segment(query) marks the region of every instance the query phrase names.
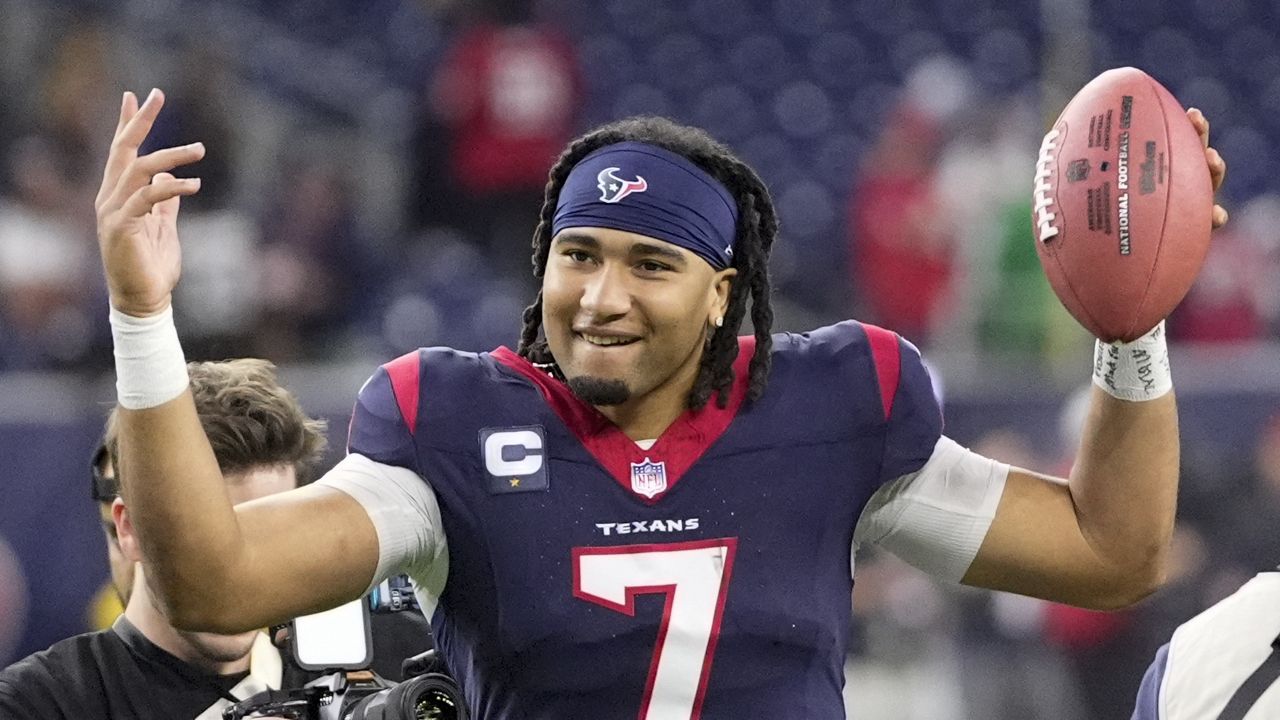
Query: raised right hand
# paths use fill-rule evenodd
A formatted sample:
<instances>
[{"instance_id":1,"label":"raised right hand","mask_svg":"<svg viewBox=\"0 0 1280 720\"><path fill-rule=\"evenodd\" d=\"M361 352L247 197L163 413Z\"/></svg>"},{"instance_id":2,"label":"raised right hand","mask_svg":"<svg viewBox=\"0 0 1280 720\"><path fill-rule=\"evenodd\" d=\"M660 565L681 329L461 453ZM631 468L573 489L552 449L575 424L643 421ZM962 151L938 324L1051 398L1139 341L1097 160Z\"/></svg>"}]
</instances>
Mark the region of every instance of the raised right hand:
<instances>
[{"instance_id":1,"label":"raised right hand","mask_svg":"<svg viewBox=\"0 0 1280 720\"><path fill-rule=\"evenodd\" d=\"M161 312L167 308L181 269L181 255L176 226L180 197L198 192L200 179L176 179L167 171L200 160L206 151L201 143L159 150L144 156L137 155L164 103L164 93L154 89L141 106L132 92L124 93L119 120L105 168L102 185L95 201L98 237L111 303L120 312L141 317Z\"/></svg>"}]
</instances>

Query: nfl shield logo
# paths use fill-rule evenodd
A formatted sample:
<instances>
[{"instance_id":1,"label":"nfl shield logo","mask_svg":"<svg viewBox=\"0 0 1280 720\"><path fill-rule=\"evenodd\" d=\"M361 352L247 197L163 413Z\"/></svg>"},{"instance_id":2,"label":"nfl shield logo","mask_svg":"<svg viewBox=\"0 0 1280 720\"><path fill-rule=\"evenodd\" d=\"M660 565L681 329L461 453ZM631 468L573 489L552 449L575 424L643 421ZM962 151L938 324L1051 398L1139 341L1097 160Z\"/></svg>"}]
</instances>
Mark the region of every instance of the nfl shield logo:
<instances>
[{"instance_id":1,"label":"nfl shield logo","mask_svg":"<svg viewBox=\"0 0 1280 720\"><path fill-rule=\"evenodd\" d=\"M647 456L643 463L631 463L631 486L633 491L650 499L663 492L667 489L667 480L665 462L652 462Z\"/></svg>"}]
</instances>

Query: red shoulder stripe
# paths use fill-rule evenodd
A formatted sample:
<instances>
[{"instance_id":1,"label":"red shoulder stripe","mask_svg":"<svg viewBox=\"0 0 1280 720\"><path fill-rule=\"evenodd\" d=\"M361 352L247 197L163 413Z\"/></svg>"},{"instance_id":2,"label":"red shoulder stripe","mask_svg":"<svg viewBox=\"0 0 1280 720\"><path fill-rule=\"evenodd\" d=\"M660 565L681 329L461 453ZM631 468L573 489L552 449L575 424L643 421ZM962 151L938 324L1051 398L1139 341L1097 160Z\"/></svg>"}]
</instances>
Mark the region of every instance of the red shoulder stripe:
<instances>
[{"instance_id":1,"label":"red shoulder stripe","mask_svg":"<svg viewBox=\"0 0 1280 720\"><path fill-rule=\"evenodd\" d=\"M877 375L884 414L886 421L890 418L899 382L900 368L900 347L895 333L876 326L864 323L862 326L868 338Z\"/></svg>"},{"instance_id":2,"label":"red shoulder stripe","mask_svg":"<svg viewBox=\"0 0 1280 720\"><path fill-rule=\"evenodd\" d=\"M415 350L383 365L389 377L399 410L411 435L415 432L418 413L420 390L420 371L421 363L419 351Z\"/></svg>"}]
</instances>

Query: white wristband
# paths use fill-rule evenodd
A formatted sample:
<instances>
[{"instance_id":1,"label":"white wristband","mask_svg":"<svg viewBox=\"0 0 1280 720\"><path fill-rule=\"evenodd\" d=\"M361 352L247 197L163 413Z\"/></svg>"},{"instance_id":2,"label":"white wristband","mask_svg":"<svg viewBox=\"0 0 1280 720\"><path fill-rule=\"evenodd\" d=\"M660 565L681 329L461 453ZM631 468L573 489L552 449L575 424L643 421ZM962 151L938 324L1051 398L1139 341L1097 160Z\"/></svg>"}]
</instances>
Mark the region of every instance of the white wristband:
<instances>
[{"instance_id":1,"label":"white wristband","mask_svg":"<svg viewBox=\"0 0 1280 720\"><path fill-rule=\"evenodd\" d=\"M1093 383L1117 399L1131 401L1142 401L1155 399L1164 395L1173 388L1163 320L1147 334L1131 342L1104 343L1100 340L1096 341L1094 358Z\"/></svg>"},{"instance_id":2,"label":"white wristband","mask_svg":"<svg viewBox=\"0 0 1280 720\"><path fill-rule=\"evenodd\" d=\"M159 406L181 395L189 384L186 362L173 319L172 305L163 312L149 317L137 317L125 314L111 306L109 318L112 330L117 378L117 395L119 404L126 409L145 409Z\"/></svg>"}]
</instances>

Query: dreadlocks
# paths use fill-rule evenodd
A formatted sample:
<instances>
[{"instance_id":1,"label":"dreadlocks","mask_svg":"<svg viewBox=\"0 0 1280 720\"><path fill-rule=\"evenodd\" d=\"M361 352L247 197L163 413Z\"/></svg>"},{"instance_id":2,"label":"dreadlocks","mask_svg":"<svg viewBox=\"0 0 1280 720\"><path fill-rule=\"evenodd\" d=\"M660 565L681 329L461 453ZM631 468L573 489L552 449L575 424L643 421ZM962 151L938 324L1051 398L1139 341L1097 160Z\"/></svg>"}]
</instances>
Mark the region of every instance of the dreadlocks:
<instances>
[{"instance_id":1,"label":"dreadlocks","mask_svg":"<svg viewBox=\"0 0 1280 720\"><path fill-rule=\"evenodd\" d=\"M658 117L637 117L604 125L573 141L551 169L538 224L532 237L534 276L543 278L551 247L553 219L561 190L573 167L586 156L604 146L626 141L645 142L682 155L720 181L736 200L739 211L732 266L737 270L723 324L710 336L687 404L689 408L703 408L714 393L719 407L725 407L734 378L733 364L738 354L737 336L749 302L757 345L749 366L748 400L758 399L765 389L770 366L772 313L767 260L779 227L771 197L759 176L728 149L701 130ZM536 364L554 365L554 360L545 341L538 338L542 322L542 293L525 309L518 353Z\"/></svg>"}]
</instances>

